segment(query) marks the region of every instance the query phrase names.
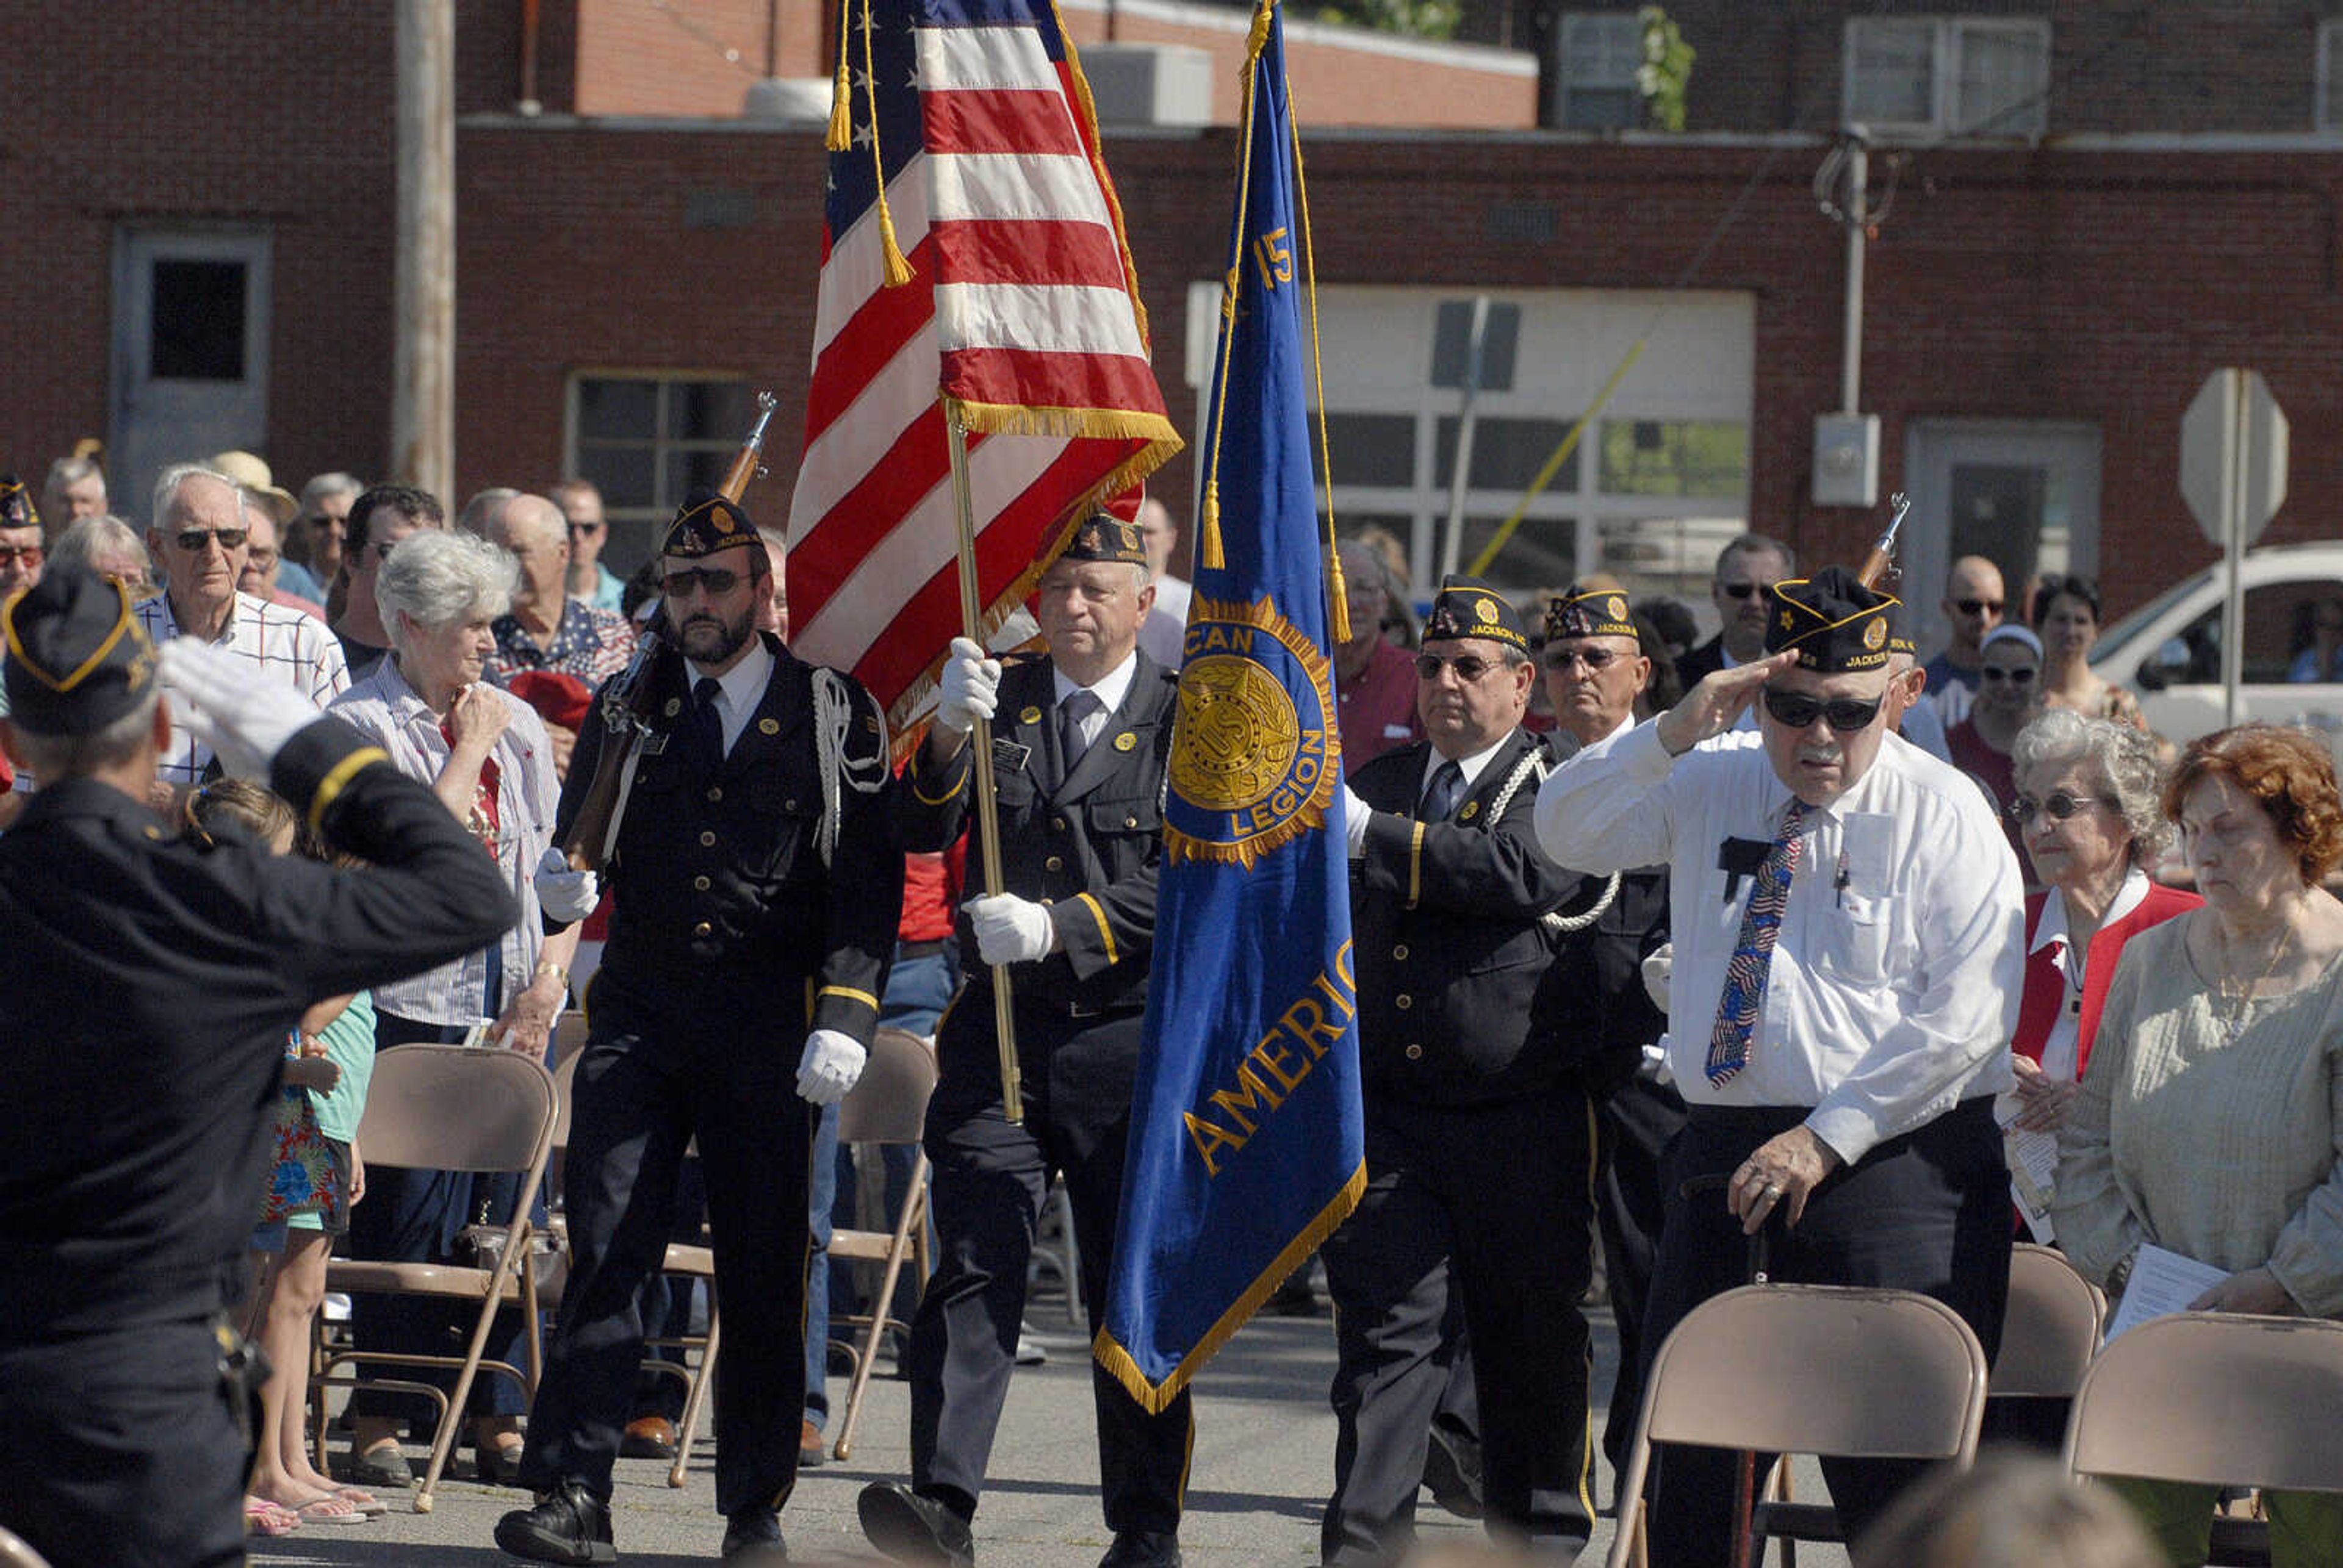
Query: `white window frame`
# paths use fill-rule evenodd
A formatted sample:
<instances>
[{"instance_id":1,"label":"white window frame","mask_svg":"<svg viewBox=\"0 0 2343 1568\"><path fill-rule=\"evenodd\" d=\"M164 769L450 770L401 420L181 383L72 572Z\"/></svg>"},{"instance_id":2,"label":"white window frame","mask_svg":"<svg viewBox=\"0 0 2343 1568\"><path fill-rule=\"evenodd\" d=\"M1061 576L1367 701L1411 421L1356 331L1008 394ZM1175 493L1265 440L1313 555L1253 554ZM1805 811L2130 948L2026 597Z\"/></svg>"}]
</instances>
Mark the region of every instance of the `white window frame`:
<instances>
[{"instance_id":1,"label":"white window frame","mask_svg":"<svg viewBox=\"0 0 2343 1568\"><path fill-rule=\"evenodd\" d=\"M2036 138L2046 134L2052 43L2051 23L2047 17L1956 16L1896 16L1849 17L1845 24L1842 57L1842 118L1889 135L1941 135L2000 139ZM1873 27L1926 25L1930 29L1932 97L1930 118L1925 121L1881 120L1856 112L1858 41L1862 33ZM1970 36L1995 34L2036 39L2045 88L2026 115L2006 119L1987 130L1971 130L1963 124L1959 99L1964 43Z\"/></svg>"},{"instance_id":2,"label":"white window frame","mask_svg":"<svg viewBox=\"0 0 2343 1568\"><path fill-rule=\"evenodd\" d=\"M2325 20L2318 24L2315 60L2315 95L2313 107L2314 130L2328 135L2343 134L2343 106L2335 103L2335 95L2343 88L2343 70L2338 70L2338 50L2343 47L2343 21Z\"/></svg>"},{"instance_id":3,"label":"white window frame","mask_svg":"<svg viewBox=\"0 0 2343 1568\"><path fill-rule=\"evenodd\" d=\"M1568 106L1573 89L1614 92L1624 88L1633 95L1639 110L1624 128L1634 128L1641 120L1642 95L1637 75L1642 60L1644 26L1639 15L1633 12L1570 12L1563 14L1556 45L1554 125L1557 128L1569 128ZM1624 77L1581 79L1574 69L1574 35L1583 32L1607 32L1615 28L1625 33L1631 41L1630 64ZM1609 55L1612 47L1607 40L1597 46L1601 54Z\"/></svg>"}]
</instances>

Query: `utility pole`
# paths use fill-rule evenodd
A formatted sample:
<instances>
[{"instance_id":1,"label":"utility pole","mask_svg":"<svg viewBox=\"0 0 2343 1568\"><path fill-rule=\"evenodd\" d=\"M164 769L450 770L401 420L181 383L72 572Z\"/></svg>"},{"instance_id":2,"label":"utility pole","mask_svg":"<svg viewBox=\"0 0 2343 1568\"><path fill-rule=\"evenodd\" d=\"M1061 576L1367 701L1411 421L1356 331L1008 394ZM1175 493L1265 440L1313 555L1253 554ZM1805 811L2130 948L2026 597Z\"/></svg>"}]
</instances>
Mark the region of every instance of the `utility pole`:
<instances>
[{"instance_id":1,"label":"utility pole","mask_svg":"<svg viewBox=\"0 0 2343 1568\"><path fill-rule=\"evenodd\" d=\"M391 468L397 477L451 501L454 478L455 207L454 88L454 23L452 0L396 0L397 209L394 288L395 336Z\"/></svg>"}]
</instances>

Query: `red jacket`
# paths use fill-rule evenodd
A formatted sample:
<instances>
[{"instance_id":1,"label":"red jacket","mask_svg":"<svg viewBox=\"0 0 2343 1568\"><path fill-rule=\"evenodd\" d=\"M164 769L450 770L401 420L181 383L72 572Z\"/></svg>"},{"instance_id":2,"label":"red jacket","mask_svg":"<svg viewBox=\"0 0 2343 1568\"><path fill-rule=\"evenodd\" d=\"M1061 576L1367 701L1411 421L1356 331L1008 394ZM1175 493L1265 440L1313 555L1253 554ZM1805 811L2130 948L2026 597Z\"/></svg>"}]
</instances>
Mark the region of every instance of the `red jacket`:
<instances>
[{"instance_id":1,"label":"red jacket","mask_svg":"<svg viewBox=\"0 0 2343 1568\"><path fill-rule=\"evenodd\" d=\"M2077 1046L2077 1077L2084 1072L2121 949L2130 936L2203 904L2197 894L2152 883L2141 903L2128 914L2102 927L2093 939L2087 958ZM2065 978L2053 949L2032 947L2047 895L2046 890L2026 898L2026 938L2028 947L2019 1018L2012 1050L2038 1063L2065 994Z\"/></svg>"}]
</instances>

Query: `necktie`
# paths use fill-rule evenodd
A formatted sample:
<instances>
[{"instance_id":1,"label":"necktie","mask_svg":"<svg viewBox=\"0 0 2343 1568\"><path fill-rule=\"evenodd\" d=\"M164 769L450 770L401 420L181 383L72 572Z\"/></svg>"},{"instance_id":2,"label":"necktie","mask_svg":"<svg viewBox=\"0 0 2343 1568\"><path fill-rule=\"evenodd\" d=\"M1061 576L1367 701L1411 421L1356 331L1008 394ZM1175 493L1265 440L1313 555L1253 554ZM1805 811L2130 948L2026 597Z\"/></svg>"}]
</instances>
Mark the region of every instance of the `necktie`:
<instances>
[{"instance_id":1,"label":"necktie","mask_svg":"<svg viewBox=\"0 0 2343 1568\"><path fill-rule=\"evenodd\" d=\"M1803 845L1801 830L1806 803L1794 799L1755 878L1725 979L1704 1072L1712 1085L1723 1086L1745 1067L1752 1032L1765 997L1771 957Z\"/></svg>"},{"instance_id":2,"label":"necktie","mask_svg":"<svg viewBox=\"0 0 2343 1568\"><path fill-rule=\"evenodd\" d=\"M1088 749L1082 729L1083 722L1102 706L1099 699L1088 689L1077 689L1063 700L1059 709L1061 749L1066 771L1070 774Z\"/></svg>"},{"instance_id":3,"label":"necktie","mask_svg":"<svg viewBox=\"0 0 2343 1568\"><path fill-rule=\"evenodd\" d=\"M1453 759L1443 761L1434 772L1426 788L1418 819L1427 823L1446 821L1453 814L1464 790L1464 782L1460 764Z\"/></svg>"},{"instance_id":4,"label":"necktie","mask_svg":"<svg viewBox=\"0 0 2343 1568\"><path fill-rule=\"evenodd\" d=\"M695 754L704 772L713 772L722 762L724 752L721 717L716 705L720 689L719 682L713 677L701 677L694 683L691 732Z\"/></svg>"}]
</instances>

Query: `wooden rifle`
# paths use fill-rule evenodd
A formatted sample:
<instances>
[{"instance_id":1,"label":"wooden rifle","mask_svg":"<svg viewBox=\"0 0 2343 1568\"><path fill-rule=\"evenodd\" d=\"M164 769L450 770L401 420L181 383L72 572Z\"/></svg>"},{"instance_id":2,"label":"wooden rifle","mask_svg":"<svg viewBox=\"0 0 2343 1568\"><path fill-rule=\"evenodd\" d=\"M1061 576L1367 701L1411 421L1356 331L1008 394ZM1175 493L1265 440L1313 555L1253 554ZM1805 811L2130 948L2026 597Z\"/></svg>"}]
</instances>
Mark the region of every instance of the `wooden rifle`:
<instances>
[{"instance_id":1,"label":"wooden rifle","mask_svg":"<svg viewBox=\"0 0 2343 1568\"><path fill-rule=\"evenodd\" d=\"M1885 528L1863 562L1857 575L1858 581L1865 588L1878 588L1883 580L1897 570L1895 564L1895 552L1898 531L1911 507L1907 495L1899 491L1892 497L1892 514Z\"/></svg>"},{"instance_id":2,"label":"wooden rifle","mask_svg":"<svg viewBox=\"0 0 2343 1568\"><path fill-rule=\"evenodd\" d=\"M626 669L604 685L598 699L605 729L594 772L562 848L572 869L600 871L615 844L639 757L660 753L667 744L668 731L659 720L654 670L667 644L659 629L663 618L656 615L639 626L637 648ZM718 489L735 507L742 503L749 485L762 469L759 460L766 431L778 402L771 391L760 391L757 397L759 415Z\"/></svg>"}]
</instances>

